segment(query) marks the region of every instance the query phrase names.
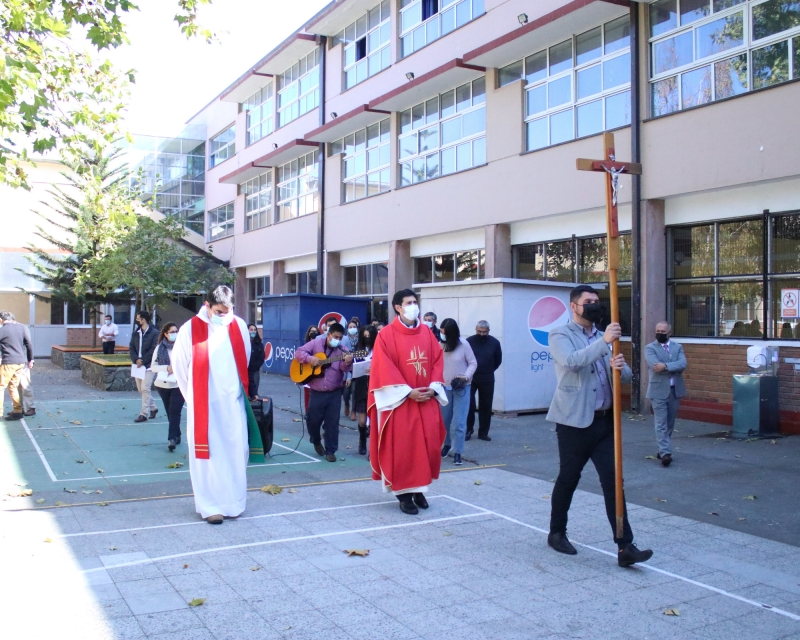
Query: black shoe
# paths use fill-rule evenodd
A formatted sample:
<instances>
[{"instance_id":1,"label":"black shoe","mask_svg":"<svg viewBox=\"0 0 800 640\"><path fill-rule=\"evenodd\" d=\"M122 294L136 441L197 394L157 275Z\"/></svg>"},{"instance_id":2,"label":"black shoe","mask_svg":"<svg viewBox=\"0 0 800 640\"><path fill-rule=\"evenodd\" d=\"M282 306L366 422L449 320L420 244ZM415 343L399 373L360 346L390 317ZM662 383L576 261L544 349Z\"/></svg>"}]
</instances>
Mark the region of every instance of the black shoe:
<instances>
[{"instance_id":1,"label":"black shoe","mask_svg":"<svg viewBox=\"0 0 800 640\"><path fill-rule=\"evenodd\" d=\"M461 454L457 453L455 453L453 457L453 464L459 466L463 464Z\"/></svg>"},{"instance_id":2,"label":"black shoe","mask_svg":"<svg viewBox=\"0 0 800 640\"><path fill-rule=\"evenodd\" d=\"M181 443L181 436L178 436L176 439L176 445L180 445Z\"/></svg>"},{"instance_id":3,"label":"black shoe","mask_svg":"<svg viewBox=\"0 0 800 640\"><path fill-rule=\"evenodd\" d=\"M27 417L35 416L36 414L36 409L34 408L32 408L24 412L24 416Z\"/></svg>"},{"instance_id":4,"label":"black shoe","mask_svg":"<svg viewBox=\"0 0 800 640\"><path fill-rule=\"evenodd\" d=\"M465 435L465 441L469 441L471 438L473 434L473 432L471 431L467 431Z\"/></svg>"},{"instance_id":5,"label":"black shoe","mask_svg":"<svg viewBox=\"0 0 800 640\"><path fill-rule=\"evenodd\" d=\"M21 412L17 413L12 412L8 414L3 418L7 421L14 421L23 419L24 415L25 414Z\"/></svg>"},{"instance_id":6,"label":"black shoe","mask_svg":"<svg viewBox=\"0 0 800 640\"><path fill-rule=\"evenodd\" d=\"M659 454L658 458L661 460L661 464L665 467L669 467L673 460L671 454L665 454L662 456Z\"/></svg>"},{"instance_id":7,"label":"black shoe","mask_svg":"<svg viewBox=\"0 0 800 640\"><path fill-rule=\"evenodd\" d=\"M423 493L413 493L413 501L416 505L418 507L422 509L428 509L429 505Z\"/></svg>"},{"instance_id":8,"label":"black shoe","mask_svg":"<svg viewBox=\"0 0 800 640\"><path fill-rule=\"evenodd\" d=\"M139 423L147 421L148 418L145 416L140 414L137 418L133 419L135 423Z\"/></svg>"},{"instance_id":9,"label":"black shoe","mask_svg":"<svg viewBox=\"0 0 800 640\"><path fill-rule=\"evenodd\" d=\"M413 500L412 494L403 494L400 496L398 496L399 501L400 509L403 513L410 515L417 515L419 511Z\"/></svg>"},{"instance_id":10,"label":"black shoe","mask_svg":"<svg viewBox=\"0 0 800 640\"><path fill-rule=\"evenodd\" d=\"M327 453L325 457L328 462L336 462L337 459L335 454L331 453Z\"/></svg>"},{"instance_id":11,"label":"black shoe","mask_svg":"<svg viewBox=\"0 0 800 640\"><path fill-rule=\"evenodd\" d=\"M168 444L168 448L170 452L174 452L176 445L176 440L174 439L169 439Z\"/></svg>"},{"instance_id":12,"label":"black shoe","mask_svg":"<svg viewBox=\"0 0 800 640\"><path fill-rule=\"evenodd\" d=\"M321 443L315 443L314 446L315 452L320 456L325 456L325 450Z\"/></svg>"},{"instance_id":13,"label":"black shoe","mask_svg":"<svg viewBox=\"0 0 800 640\"><path fill-rule=\"evenodd\" d=\"M478 438L479 440L488 441L486 442L491 441L491 437L487 436L489 435L484 436L480 436L479 434Z\"/></svg>"},{"instance_id":14,"label":"black shoe","mask_svg":"<svg viewBox=\"0 0 800 640\"><path fill-rule=\"evenodd\" d=\"M441 457L443 458L447 457L447 455L449 452L451 448L449 445L444 445L442 448L441 453Z\"/></svg>"},{"instance_id":15,"label":"black shoe","mask_svg":"<svg viewBox=\"0 0 800 640\"><path fill-rule=\"evenodd\" d=\"M570 555L576 555L577 551L568 539L565 533L549 533L547 541L549 546L558 552Z\"/></svg>"},{"instance_id":16,"label":"black shoe","mask_svg":"<svg viewBox=\"0 0 800 640\"><path fill-rule=\"evenodd\" d=\"M155 419L156 416L158 412L158 408L151 410L149 417L151 419Z\"/></svg>"},{"instance_id":17,"label":"black shoe","mask_svg":"<svg viewBox=\"0 0 800 640\"><path fill-rule=\"evenodd\" d=\"M651 558L653 554L653 550L639 550L633 543L629 543L624 549L620 549L618 555L618 565L621 567L628 567L636 563L645 562Z\"/></svg>"},{"instance_id":18,"label":"black shoe","mask_svg":"<svg viewBox=\"0 0 800 640\"><path fill-rule=\"evenodd\" d=\"M366 455L366 444L367 432L366 427L359 426L359 440L358 451L359 455Z\"/></svg>"}]
</instances>

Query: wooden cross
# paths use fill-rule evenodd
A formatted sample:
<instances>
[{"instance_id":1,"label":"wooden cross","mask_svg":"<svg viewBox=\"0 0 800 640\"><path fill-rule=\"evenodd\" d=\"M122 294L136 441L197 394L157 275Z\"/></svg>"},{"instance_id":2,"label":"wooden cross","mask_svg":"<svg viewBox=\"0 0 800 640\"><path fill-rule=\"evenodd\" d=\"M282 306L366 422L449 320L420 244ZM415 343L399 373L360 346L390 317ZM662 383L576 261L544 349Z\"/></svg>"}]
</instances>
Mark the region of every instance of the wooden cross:
<instances>
[{"instance_id":1,"label":"wooden cross","mask_svg":"<svg viewBox=\"0 0 800 640\"><path fill-rule=\"evenodd\" d=\"M620 263L618 213L617 206L620 187L619 176L623 174L641 175L642 171L642 164L621 162L616 159L613 133L603 133L604 160L577 159L576 164L578 170L606 173L606 189L607 253L609 277L610 310L611 322L619 323L618 280L618 271ZM619 370L613 369L613 408L614 430L615 468L616 533L618 539L623 537L624 505L622 462L621 395L621 378ZM612 354L616 356L620 353L619 341L614 340Z\"/></svg>"}]
</instances>

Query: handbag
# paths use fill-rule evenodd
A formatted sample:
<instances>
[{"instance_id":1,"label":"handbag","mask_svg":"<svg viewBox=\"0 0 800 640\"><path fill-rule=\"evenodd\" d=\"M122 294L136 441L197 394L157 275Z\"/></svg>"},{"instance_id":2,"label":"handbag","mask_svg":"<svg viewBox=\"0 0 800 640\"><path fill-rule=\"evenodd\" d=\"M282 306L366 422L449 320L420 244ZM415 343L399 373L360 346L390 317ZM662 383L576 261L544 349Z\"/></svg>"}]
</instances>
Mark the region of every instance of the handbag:
<instances>
[{"instance_id":1,"label":"handbag","mask_svg":"<svg viewBox=\"0 0 800 640\"><path fill-rule=\"evenodd\" d=\"M450 385L453 391L460 391L465 389L467 382L466 378L459 376L455 376L451 381Z\"/></svg>"}]
</instances>

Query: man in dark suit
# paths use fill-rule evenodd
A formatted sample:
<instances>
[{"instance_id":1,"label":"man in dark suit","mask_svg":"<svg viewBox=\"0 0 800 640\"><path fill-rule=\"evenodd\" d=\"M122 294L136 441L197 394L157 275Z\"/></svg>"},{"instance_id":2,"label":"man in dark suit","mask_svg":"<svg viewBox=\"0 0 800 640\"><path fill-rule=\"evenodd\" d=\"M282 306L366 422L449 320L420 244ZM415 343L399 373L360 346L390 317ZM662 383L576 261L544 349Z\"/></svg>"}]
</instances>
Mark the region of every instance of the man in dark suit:
<instances>
[{"instance_id":1,"label":"man in dark suit","mask_svg":"<svg viewBox=\"0 0 800 640\"><path fill-rule=\"evenodd\" d=\"M478 439L486 441L491 441L489 434L491 419L495 380L495 372L502 363L502 348L500 342L494 337L489 335L490 327L486 320L478 320L476 327L476 334L467 338L478 363L477 369L472 379L469 411L467 419L466 432L466 441L471 438L474 428L476 407L478 407L479 419ZM476 405L476 393L479 393L480 404Z\"/></svg>"},{"instance_id":2,"label":"man in dark suit","mask_svg":"<svg viewBox=\"0 0 800 640\"><path fill-rule=\"evenodd\" d=\"M656 341L649 343L645 348L645 356L649 369L649 382L646 397L651 400L655 419L655 430L658 449L658 457L664 467L668 467L672 461L671 437L680 403L680 398L686 395L683 372L686 368L687 363L682 346L671 340L671 328L668 322L661 322L656 325Z\"/></svg>"}]
</instances>

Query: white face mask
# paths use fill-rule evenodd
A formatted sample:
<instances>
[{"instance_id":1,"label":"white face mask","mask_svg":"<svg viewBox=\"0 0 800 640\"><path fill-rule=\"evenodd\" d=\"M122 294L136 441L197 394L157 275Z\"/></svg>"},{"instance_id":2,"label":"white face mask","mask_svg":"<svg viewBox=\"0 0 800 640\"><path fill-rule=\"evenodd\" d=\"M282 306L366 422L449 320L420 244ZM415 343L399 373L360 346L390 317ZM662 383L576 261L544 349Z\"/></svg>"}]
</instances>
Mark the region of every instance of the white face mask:
<instances>
[{"instance_id":1,"label":"white face mask","mask_svg":"<svg viewBox=\"0 0 800 640\"><path fill-rule=\"evenodd\" d=\"M405 319L411 322L416 321L420 313L420 309L418 305L413 303L403 307L403 315Z\"/></svg>"},{"instance_id":2,"label":"white face mask","mask_svg":"<svg viewBox=\"0 0 800 640\"><path fill-rule=\"evenodd\" d=\"M209 317L212 324L219 326L223 325L225 320L232 316L234 312L230 311L222 316L217 315L212 312L209 313Z\"/></svg>"},{"instance_id":3,"label":"white face mask","mask_svg":"<svg viewBox=\"0 0 800 640\"><path fill-rule=\"evenodd\" d=\"M427 327L432 329L433 327L433 322L431 321L424 321L423 324L425 324Z\"/></svg>"},{"instance_id":4,"label":"white face mask","mask_svg":"<svg viewBox=\"0 0 800 640\"><path fill-rule=\"evenodd\" d=\"M111 320L107 319L106 318L105 323L106 325L110 325L111 324Z\"/></svg>"},{"instance_id":5,"label":"white face mask","mask_svg":"<svg viewBox=\"0 0 800 640\"><path fill-rule=\"evenodd\" d=\"M358 328L356 327L350 327L348 330L348 334L352 336L353 336L357 335L358 331Z\"/></svg>"}]
</instances>

